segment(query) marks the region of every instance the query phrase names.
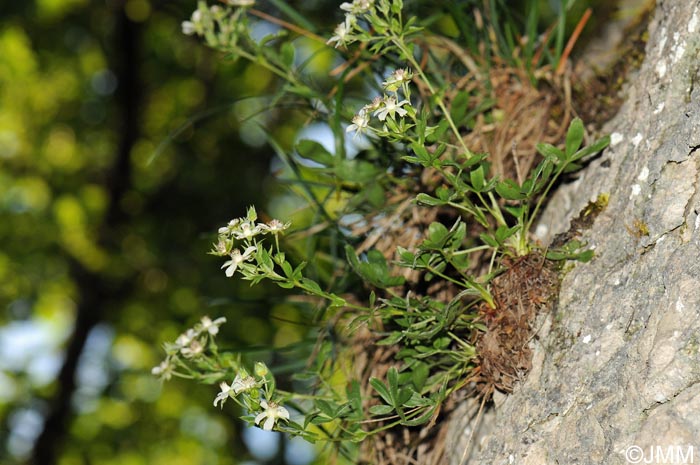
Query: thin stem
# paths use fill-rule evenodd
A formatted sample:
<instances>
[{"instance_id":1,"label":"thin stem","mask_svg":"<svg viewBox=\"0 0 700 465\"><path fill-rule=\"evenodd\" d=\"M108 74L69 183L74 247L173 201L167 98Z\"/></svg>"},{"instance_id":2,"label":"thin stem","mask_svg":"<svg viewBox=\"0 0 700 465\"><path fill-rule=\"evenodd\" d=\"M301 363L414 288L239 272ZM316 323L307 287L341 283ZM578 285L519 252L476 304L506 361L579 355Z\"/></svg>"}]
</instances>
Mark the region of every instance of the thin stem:
<instances>
[{"instance_id":1,"label":"thin stem","mask_svg":"<svg viewBox=\"0 0 700 465\"><path fill-rule=\"evenodd\" d=\"M465 286L465 284L446 275L441 272L430 266L427 266L426 269L432 273L440 277L453 283L454 284L464 288L470 288L467 286Z\"/></svg>"},{"instance_id":2,"label":"thin stem","mask_svg":"<svg viewBox=\"0 0 700 465\"><path fill-rule=\"evenodd\" d=\"M309 39L324 45L326 44L327 40L319 36L308 30L270 15L259 10L252 8L248 10L250 14L280 26L284 28L297 33Z\"/></svg>"},{"instance_id":3,"label":"thin stem","mask_svg":"<svg viewBox=\"0 0 700 465\"><path fill-rule=\"evenodd\" d=\"M477 246L470 248L457 251L452 254L453 256L457 256L470 254L477 251L490 249L492 246L484 244L483 245Z\"/></svg>"},{"instance_id":4,"label":"thin stem","mask_svg":"<svg viewBox=\"0 0 700 465\"><path fill-rule=\"evenodd\" d=\"M414 68L426 85L431 94L435 97L437 104L441 110L451 129L464 151L465 155L469 156L473 155L467 146L454 122L441 97L438 96L429 80L423 71L419 64L405 46L402 38L396 36L392 36L392 41L400 51L404 54L411 65Z\"/></svg>"},{"instance_id":5,"label":"thin stem","mask_svg":"<svg viewBox=\"0 0 700 465\"><path fill-rule=\"evenodd\" d=\"M529 231L535 218L536 218L539 211L545 198L547 198L549 192L554 185L558 178L566 168L568 164L567 162L563 162L561 167L552 178L545 189L540 195L538 200L526 224L523 233L525 236Z\"/></svg>"}]
</instances>

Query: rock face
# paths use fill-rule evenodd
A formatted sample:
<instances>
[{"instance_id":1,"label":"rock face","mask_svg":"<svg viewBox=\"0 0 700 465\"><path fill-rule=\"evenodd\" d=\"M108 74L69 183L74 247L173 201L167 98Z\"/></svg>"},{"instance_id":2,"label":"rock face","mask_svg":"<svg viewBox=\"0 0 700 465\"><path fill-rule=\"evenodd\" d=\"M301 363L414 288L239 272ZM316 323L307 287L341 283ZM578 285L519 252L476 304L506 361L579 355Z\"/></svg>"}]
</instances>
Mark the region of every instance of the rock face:
<instances>
[{"instance_id":1,"label":"rock face","mask_svg":"<svg viewBox=\"0 0 700 465\"><path fill-rule=\"evenodd\" d=\"M496 407L494 417L478 426L491 433L473 435L469 464L577 464L692 463L700 457L700 0L667 0L658 2L650 27L645 62L630 83L625 104L605 130L613 136L611 146L581 174L579 180L556 193L541 222L552 234L568 230L568 221L601 193L609 194L609 204L582 238L595 249L596 257L588 264L576 264L563 280L558 307L545 321L534 344L533 370L522 384ZM454 421L452 439L446 446L452 453L450 464L460 464L473 424L474 405Z\"/></svg>"}]
</instances>

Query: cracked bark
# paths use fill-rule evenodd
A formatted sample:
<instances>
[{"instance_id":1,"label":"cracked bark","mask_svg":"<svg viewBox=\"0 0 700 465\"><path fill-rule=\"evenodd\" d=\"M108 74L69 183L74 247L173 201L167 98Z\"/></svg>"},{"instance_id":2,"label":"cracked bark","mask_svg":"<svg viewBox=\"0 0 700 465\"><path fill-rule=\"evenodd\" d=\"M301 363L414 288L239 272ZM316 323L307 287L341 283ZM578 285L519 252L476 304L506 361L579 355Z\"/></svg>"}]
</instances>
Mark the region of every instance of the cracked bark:
<instances>
[{"instance_id":1,"label":"cracked bark","mask_svg":"<svg viewBox=\"0 0 700 465\"><path fill-rule=\"evenodd\" d=\"M541 221L552 234L568 230L568 221L601 193L609 193L610 203L583 238L597 251L593 262L577 265L564 278L557 311L548 317L534 349L533 371L514 393L503 400L479 427L487 432L472 443L469 463L546 465L560 463L629 464L624 451L635 444L649 455L649 447L694 444L700 436L700 315L700 195L698 187L700 152L696 151L700 129L700 90L694 84L700 75L700 1L659 0L650 27L645 61L637 75L630 78L625 105L604 130L615 135L613 145L572 183L556 193ZM449 464L459 464L474 422L474 415L454 416L452 441L446 448L454 451ZM648 234L635 234L634 224L644 224Z\"/></svg>"}]
</instances>

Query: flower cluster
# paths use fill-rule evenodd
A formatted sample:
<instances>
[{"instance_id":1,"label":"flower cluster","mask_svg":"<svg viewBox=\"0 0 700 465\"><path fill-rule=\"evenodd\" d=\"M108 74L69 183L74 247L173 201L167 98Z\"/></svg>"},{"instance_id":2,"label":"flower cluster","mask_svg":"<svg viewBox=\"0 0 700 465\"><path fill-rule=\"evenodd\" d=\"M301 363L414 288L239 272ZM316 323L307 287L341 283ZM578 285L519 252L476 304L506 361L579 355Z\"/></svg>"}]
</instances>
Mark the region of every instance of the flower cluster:
<instances>
[{"instance_id":1,"label":"flower cluster","mask_svg":"<svg viewBox=\"0 0 700 465\"><path fill-rule=\"evenodd\" d=\"M384 122L389 118L394 120L405 117L412 109L410 101L410 90L408 86L413 77L413 73L407 69L397 69L381 84L385 91L391 95L376 96L372 102L362 107L357 114L353 117L352 122L346 129L347 132L355 131L355 137L372 129L369 124L371 116L377 117L379 121ZM398 98L400 89L406 98L402 99Z\"/></svg>"},{"instance_id":2,"label":"flower cluster","mask_svg":"<svg viewBox=\"0 0 700 465\"><path fill-rule=\"evenodd\" d=\"M266 365L258 361L255 366L255 375L250 375L245 368L241 368L230 385L225 382L220 382L220 391L212 403L216 407L219 403L222 409L227 399L231 398L242 407L255 415L254 424L259 425L264 420L262 428L267 431L271 431L276 423L281 419L286 421L290 418L288 410L277 401L270 400L274 394L274 388L270 386L270 373ZM261 398L261 388L264 392L265 398Z\"/></svg>"},{"instance_id":3,"label":"flower cluster","mask_svg":"<svg viewBox=\"0 0 700 465\"><path fill-rule=\"evenodd\" d=\"M226 322L226 318L222 317L211 320L208 316L204 316L193 328L189 328L176 339L174 343L166 343L165 348L167 356L165 360L151 370L152 374L159 377L164 380L168 380L172 378L173 374L177 374L175 369L183 364L180 358L196 360L204 356L205 347L214 345L213 338L218 334L220 326Z\"/></svg>"},{"instance_id":4,"label":"flower cluster","mask_svg":"<svg viewBox=\"0 0 700 465\"><path fill-rule=\"evenodd\" d=\"M355 0L351 3L345 2L340 5L341 9L346 12L344 21L337 26L334 31L334 35L327 41L327 45L334 45L335 48L344 47L362 38L366 33L358 23L358 18L366 19L366 17L374 15L375 11L374 0Z\"/></svg>"},{"instance_id":5,"label":"flower cluster","mask_svg":"<svg viewBox=\"0 0 700 465\"><path fill-rule=\"evenodd\" d=\"M248 25L244 9L254 5L255 0L222 0L227 6L223 7L216 5L208 6L205 0L199 0L197 9L192 14L190 19L181 23L182 32L186 35L196 35L204 38L210 46L217 47L235 44L239 39L241 35L246 33ZM233 9L228 7L238 7Z\"/></svg>"},{"instance_id":6,"label":"flower cluster","mask_svg":"<svg viewBox=\"0 0 700 465\"><path fill-rule=\"evenodd\" d=\"M232 366L237 372L231 384L223 381L219 385L220 391L213 400L213 405L222 407L228 399L233 399L238 405L255 416L251 423L271 431L279 420L289 421L289 411L283 406L275 393L275 382L272 374L264 362L256 362L252 374L240 366L240 362L225 362L220 358L212 339L219 333L219 327L227 321L223 316L213 320L205 315L195 326L184 331L173 343L165 344L167 358L151 369L152 374L163 380L169 380L174 376L191 378L193 373L199 372L205 369L211 371L213 367ZM223 378L228 370L211 373L219 379Z\"/></svg>"},{"instance_id":7,"label":"flower cluster","mask_svg":"<svg viewBox=\"0 0 700 465\"><path fill-rule=\"evenodd\" d=\"M279 220L274 219L267 223L258 223L256 210L252 206L248 208L246 217L233 219L229 223L218 230L218 239L210 253L219 256L225 256L229 258L222 266L227 277L232 277L237 270L245 263L253 259L260 246L256 238L258 236L272 234L277 242L279 234L288 229L291 223L284 223ZM238 240L243 247L243 251L235 246Z\"/></svg>"}]
</instances>

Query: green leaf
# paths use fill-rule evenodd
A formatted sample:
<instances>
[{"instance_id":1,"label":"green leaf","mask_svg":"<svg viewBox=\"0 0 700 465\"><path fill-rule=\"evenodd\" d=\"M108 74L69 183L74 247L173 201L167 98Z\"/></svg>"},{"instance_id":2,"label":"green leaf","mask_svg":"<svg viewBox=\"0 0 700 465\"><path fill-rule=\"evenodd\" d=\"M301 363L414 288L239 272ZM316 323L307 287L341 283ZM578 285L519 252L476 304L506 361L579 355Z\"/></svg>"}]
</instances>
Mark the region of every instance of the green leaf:
<instances>
[{"instance_id":1,"label":"green leaf","mask_svg":"<svg viewBox=\"0 0 700 465\"><path fill-rule=\"evenodd\" d=\"M386 415L391 413L395 410L392 406L388 405L374 405L369 408L369 412L373 415Z\"/></svg>"},{"instance_id":2,"label":"green leaf","mask_svg":"<svg viewBox=\"0 0 700 465\"><path fill-rule=\"evenodd\" d=\"M433 342L433 347L438 350L443 350L448 348L452 341L453 340L449 337L445 336L445 337L436 338Z\"/></svg>"},{"instance_id":3,"label":"green leaf","mask_svg":"<svg viewBox=\"0 0 700 465\"><path fill-rule=\"evenodd\" d=\"M360 261L351 245L346 245L345 249L348 261L355 272L366 281L372 285L381 288L385 288L399 285L403 283L405 279L399 276L395 277L391 276L385 259L382 253L376 250L370 250L367 254L367 261Z\"/></svg>"},{"instance_id":4,"label":"green leaf","mask_svg":"<svg viewBox=\"0 0 700 465\"><path fill-rule=\"evenodd\" d=\"M397 253L399 257L403 263L413 264L413 263L415 259L415 254L400 246L397 246Z\"/></svg>"},{"instance_id":5,"label":"green leaf","mask_svg":"<svg viewBox=\"0 0 700 465\"><path fill-rule=\"evenodd\" d=\"M386 386L382 381L377 378L372 377L369 382L374 389L381 397L385 403L389 404L393 404L391 396Z\"/></svg>"},{"instance_id":6,"label":"green leaf","mask_svg":"<svg viewBox=\"0 0 700 465\"><path fill-rule=\"evenodd\" d=\"M444 202L448 202L451 196L451 190L443 186L441 186L437 188L435 192L438 198Z\"/></svg>"},{"instance_id":7,"label":"green leaf","mask_svg":"<svg viewBox=\"0 0 700 465\"><path fill-rule=\"evenodd\" d=\"M353 413L352 418L362 418L362 398L361 394L360 385L357 380L352 380L346 388L346 395L350 405Z\"/></svg>"},{"instance_id":8,"label":"green leaf","mask_svg":"<svg viewBox=\"0 0 700 465\"><path fill-rule=\"evenodd\" d=\"M409 426L416 426L421 425L429 421L432 417L435 410L435 406L431 408L426 410L425 414L422 415L417 418L410 420L402 422L402 425Z\"/></svg>"},{"instance_id":9,"label":"green leaf","mask_svg":"<svg viewBox=\"0 0 700 465\"><path fill-rule=\"evenodd\" d=\"M390 394L392 394L392 399L394 404L397 402L395 402L398 398L397 394L399 389L399 377L398 370L393 366L388 369L387 376Z\"/></svg>"},{"instance_id":10,"label":"green leaf","mask_svg":"<svg viewBox=\"0 0 700 465\"><path fill-rule=\"evenodd\" d=\"M574 154L571 158L572 161L575 161L596 153L599 152L608 146L610 142L610 136L606 136L596 141L596 142L591 145L580 150Z\"/></svg>"},{"instance_id":11,"label":"green leaf","mask_svg":"<svg viewBox=\"0 0 700 465\"><path fill-rule=\"evenodd\" d=\"M500 245L496 239L492 236L490 234L482 233L479 236L482 242L491 247L496 248L500 247Z\"/></svg>"},{"instance_id":12,"label":"green leaf","mask_svg":"<svg viewBox=\"0 0 700 465\"><path fill-rule=\"evenodd\" d=\"M315 91L307 86L298 86L290 84L286 84L284 87L285 91L291 94L297 95L309 99L318 98L319 96Z\"/></svg>"},{"instance_id":13,"label":"green leaf","mask_svg":"<svg viewBox=\"0 0 700 465\"><path fill-rule=\"evenodd\" d=\"M324 414L332 419L336 418L336 414L338 410L338 406L328 401L321 399L316 399L314 402L317 408Z\"/></svg>"},{"instance_id":14,"label":"green leaf","mask_svg":"<svg viewBox=\"0 0 700 465\"><path fill-rule=\"evenodd\" d=\"M301 278L301 283L306 287L319 294L323 292L318 284L314 281L308 278Z\"/></svg>"},{"instance_id":15,"label":"green leaf","mask_svg":"<svg viewBox=\"0 0 700 465\"><path fill-rule=\"evenodd\" d=\"M521 218L524 213L526 209L526 205L513 206L511 205L504 205L502 208L515 218Z\"/></svg>"},{"instance_id":16,"label":"green leaf","mask_svg":"<svg viewBox=\"0 0 700 465\"><path fill-rule=\"evenodd\" d=\"M385 201L385 191L379 183L375 182L365 187L364 192L365 197L374 208L379 208L384 205Z\"/></svg>"},{"instance_id":17,"label":"green leaf","mask_svg":"<svg viewBox=\"0 0 700 465\"><path fill-rule=\"evenodd\" d=\"M482 153L480 154L475 154L466 159L466 160L460 164L460 169L466 170L471 167L483 161L488 157L488 153Z\"/></svg>"},{"instance_id":18,"label":"green leaf","mask_svg":"<svg viewBox=\"0 0 700 465\"><path fill-rule=\"evenodd\" d=\"M538 143L536 146L537 151L552 163L557 164L561 161L563 161L566 159L566 155L563 151L552 145L547 143Z\"/></svg>"},{"instance_id":19,"label":"green leaf","mask_svg":"<svg viewBox=\"0 0 700 465\"><path fill-rule=\"evenodd\" d=\"M450 262L455 269L460 270L466 270L469 266L470 262L468 254L463 254L459 255L455 255L450 258Z\"/></svg>"},{"instance_id":20,"label":"green leaf","mask_svg":"<svg viewBox=\"0 0 700 465\"><path fill-rule=\"evenodd\" d=\"M497 228L495 236L497 241L502 244L510 237L517 232L520 227L517 225L510 228L506 226L502 225Z\"/></svg>"},{"instance_id":21,"label":"green leaf","mask_svg":"<svg viewBox=\"0 0 700 465\"><path fill-rule=\"evenodd\" d=\"M469 93L466 91L459 91L456 95L451 104L450 114L454 123L458 126L463 122L467 113L467 108L469 100Z\"/></svg>"},{"instance_id":22,"label":"green leaf","mask_svg":"<svg viewBox=\"0 0 700 465\"><path fill-rule=\"evenodd\" d=\"M565 146L565 151L567 158L570 158L580 147L584 137L584 126L582 120L579 118L575 118L571 123L567 132Z\"/></svg>"},{"instance_id":23,"label":"green leaf","mask_svg":"<svg viewBox=\"0 0 700 465\"><path fill-rule=\"evenodd\" d=\"M577 171L581 169L582 165L578 163L568 163L562 172L563 173L569 173Z\"/></svg>"},{"instance_id":24,"label":"green leaf","mask_svg":"<svg viewBox=\"0 0 700 465\"><path fill-rule=\"evenodd\" d=\"M283 270L286 277L291 279L293 276L293 270L289 262L283 262L281 266Z\"/></svg>"},{"instance_id":25,"label":"green leaf","mask_svg":"<svg viewBox=\"0 0 700 465\"><path fill-rule=\"evenodd\" d=\"M427 364L423 362L418 362L413 366L412 371L411 381L417 392L422 390L429 375L429 369Z\"/></svg>"},{"instance_id":26,"label":"green leaf","mask_svg":"<svg viewBox=\"0 0 700 465\"><path fill-rule=\"evenodd\" d=\"M416 197L416 202L421 205L434 206L444 205L448 202L437 198L436 198L424 193L419 193Z\"/></svg>"},{"instance_id":27,"label":"green leaf","mask_svg":"<svg viewBox=\"0 0 700 465\"><path fill-rule=\"evenodd\" d=\"M429 227L428 233L428 237L435 247L441 248L445 241L449 232L447 228L442 224L438 222L432 222Z\"/></svg>"},{"instance_id":28,"label":"green leaf","mask_svg":"<svg viewBox=\"0 0 700 465\"><path fill-rule=\"evenodd\" d=\"M338 164L335 168L334 172L338 178L344 181L354 183L366 183L373 180L379 172L378 168L368 161L355 159L351 160L345 159L338 163Z\"/></svg>"},{"instance_id":29,"label":"green leaf","mask_svg":"<svg viewBox=\"0 0 700 465\"><path fill-rule=\"evenodd\" d=\"M376 344L380 346L387 345L394 345L396 344L402 340L404 336L402 332L398 331L394 331L387 337L376 342Z\"/></svg>"},{"instance_id":30,"label":"green leaf","mask_svg":"<svg viewBox=\"0 0 700 465\"><path fill-rule=\"evenodd\" d=\"M451 236L449 241L450 247L453 251L459 248L466 237L467 231L466 223L464 223L459 218L453 226L450 231Z\"/></svg>"},{"instance_id":31,"label":"green leaf","mask_svg":"<svg viewBox=\"0 0 700 465\"><path fill-rule=\"evenodd\" d=\"M498 182L495 187L496 192L503 198L507 200L523 200L528 197L521 192L520 186L518 186L516 182L507 178L506 180Z\"/></svg>"},{"instance_id":32,"label":"green leaf","mask_svg":"<svg viewBox=\"0 0 700 465\"><path fill-rule=\"evenodd\" d=\"M286 42L281 45L280 55L283 65L287 68L291 68L294 62L295 56L295 47L290 42Z\"/></svg>"},{"instance_id":33,"label":"green leaf","mask_svg":"<svg viewBox=\"0 0 700 465\"><path fill-rule=\"evenodd\" d=\"M449 124L447 120L442 120L438 125L434 132L433 132L428 136L426 138L426 142L433 143L441 139L449 128Z\"/></svg>"},{"instance_id":34,"label":"green leaf","mask_svg":"<svg viewBox=\"0 0 700 465\"><path fill-rule=\"evenodd\" d=\"M335 158L319 143L313 140L303 139L297 143L296 149L300 156L304 158L315 162L325 166L332 166L335 162Z\"/></svg>"},{"instance_id":35,"label":"green leaf","mask_svg":"<svg viewBox=\"0 0 700 465\"><path fill-rule=\"evenodd\" d=\"M421 161L429 162L432 161L432 158L427 150L424 145L416 142L413 142L410 147Z\"/></svg>"},{"instance_id":36,"label":"green leaf","mask_svg":"<svg viewBox=\"0 0 700 465\"><path fill-rule=\"evenodd\" d=\"M403 404L406 408L418 407L422 407L429 406L435 404L430 399L422 396L417 392L413 392L411 398Z\"/></svg>"},{"instance_id":37,"label":"green leaf","mask_svg":"<svg viewBox=\"0 0 700 465\"><path fill-rule=\"evenodd\" d=\"M311 416L309 420L307 416L307 421L306 419L304 427L305 429L308 424L309 423L314 425L318 425L330 422L334 420L335 419L324 416L317 415L315 416Z\"/></svg>"},{"instance_id":38,"label":"green leaf","mask_svg":"<svg viewBox=\"0 0 700 465\"><path fill-rule=\"evenodd\" d=\"M558 261L561 260L575 260L583 262L588 262L594 257L594 251L589 249L587 250L581 250L584 246L583 242L576 240L572 240L559 248L553 249L549 249L546 254L547 259Z\"/></svg>"},{"instance_id":39,"label":"green leaf","mask_svg":"<svg viewBox=\"0 0 700 465\"><path fill-rule=\"evenodd\" d=\"M484 165L482 164L477 167L477 168L470 171L470 180L472 186L476 192L480 192L483 190L484 186L485 175L484 170Z\"/></svg>"}]
</instances>

